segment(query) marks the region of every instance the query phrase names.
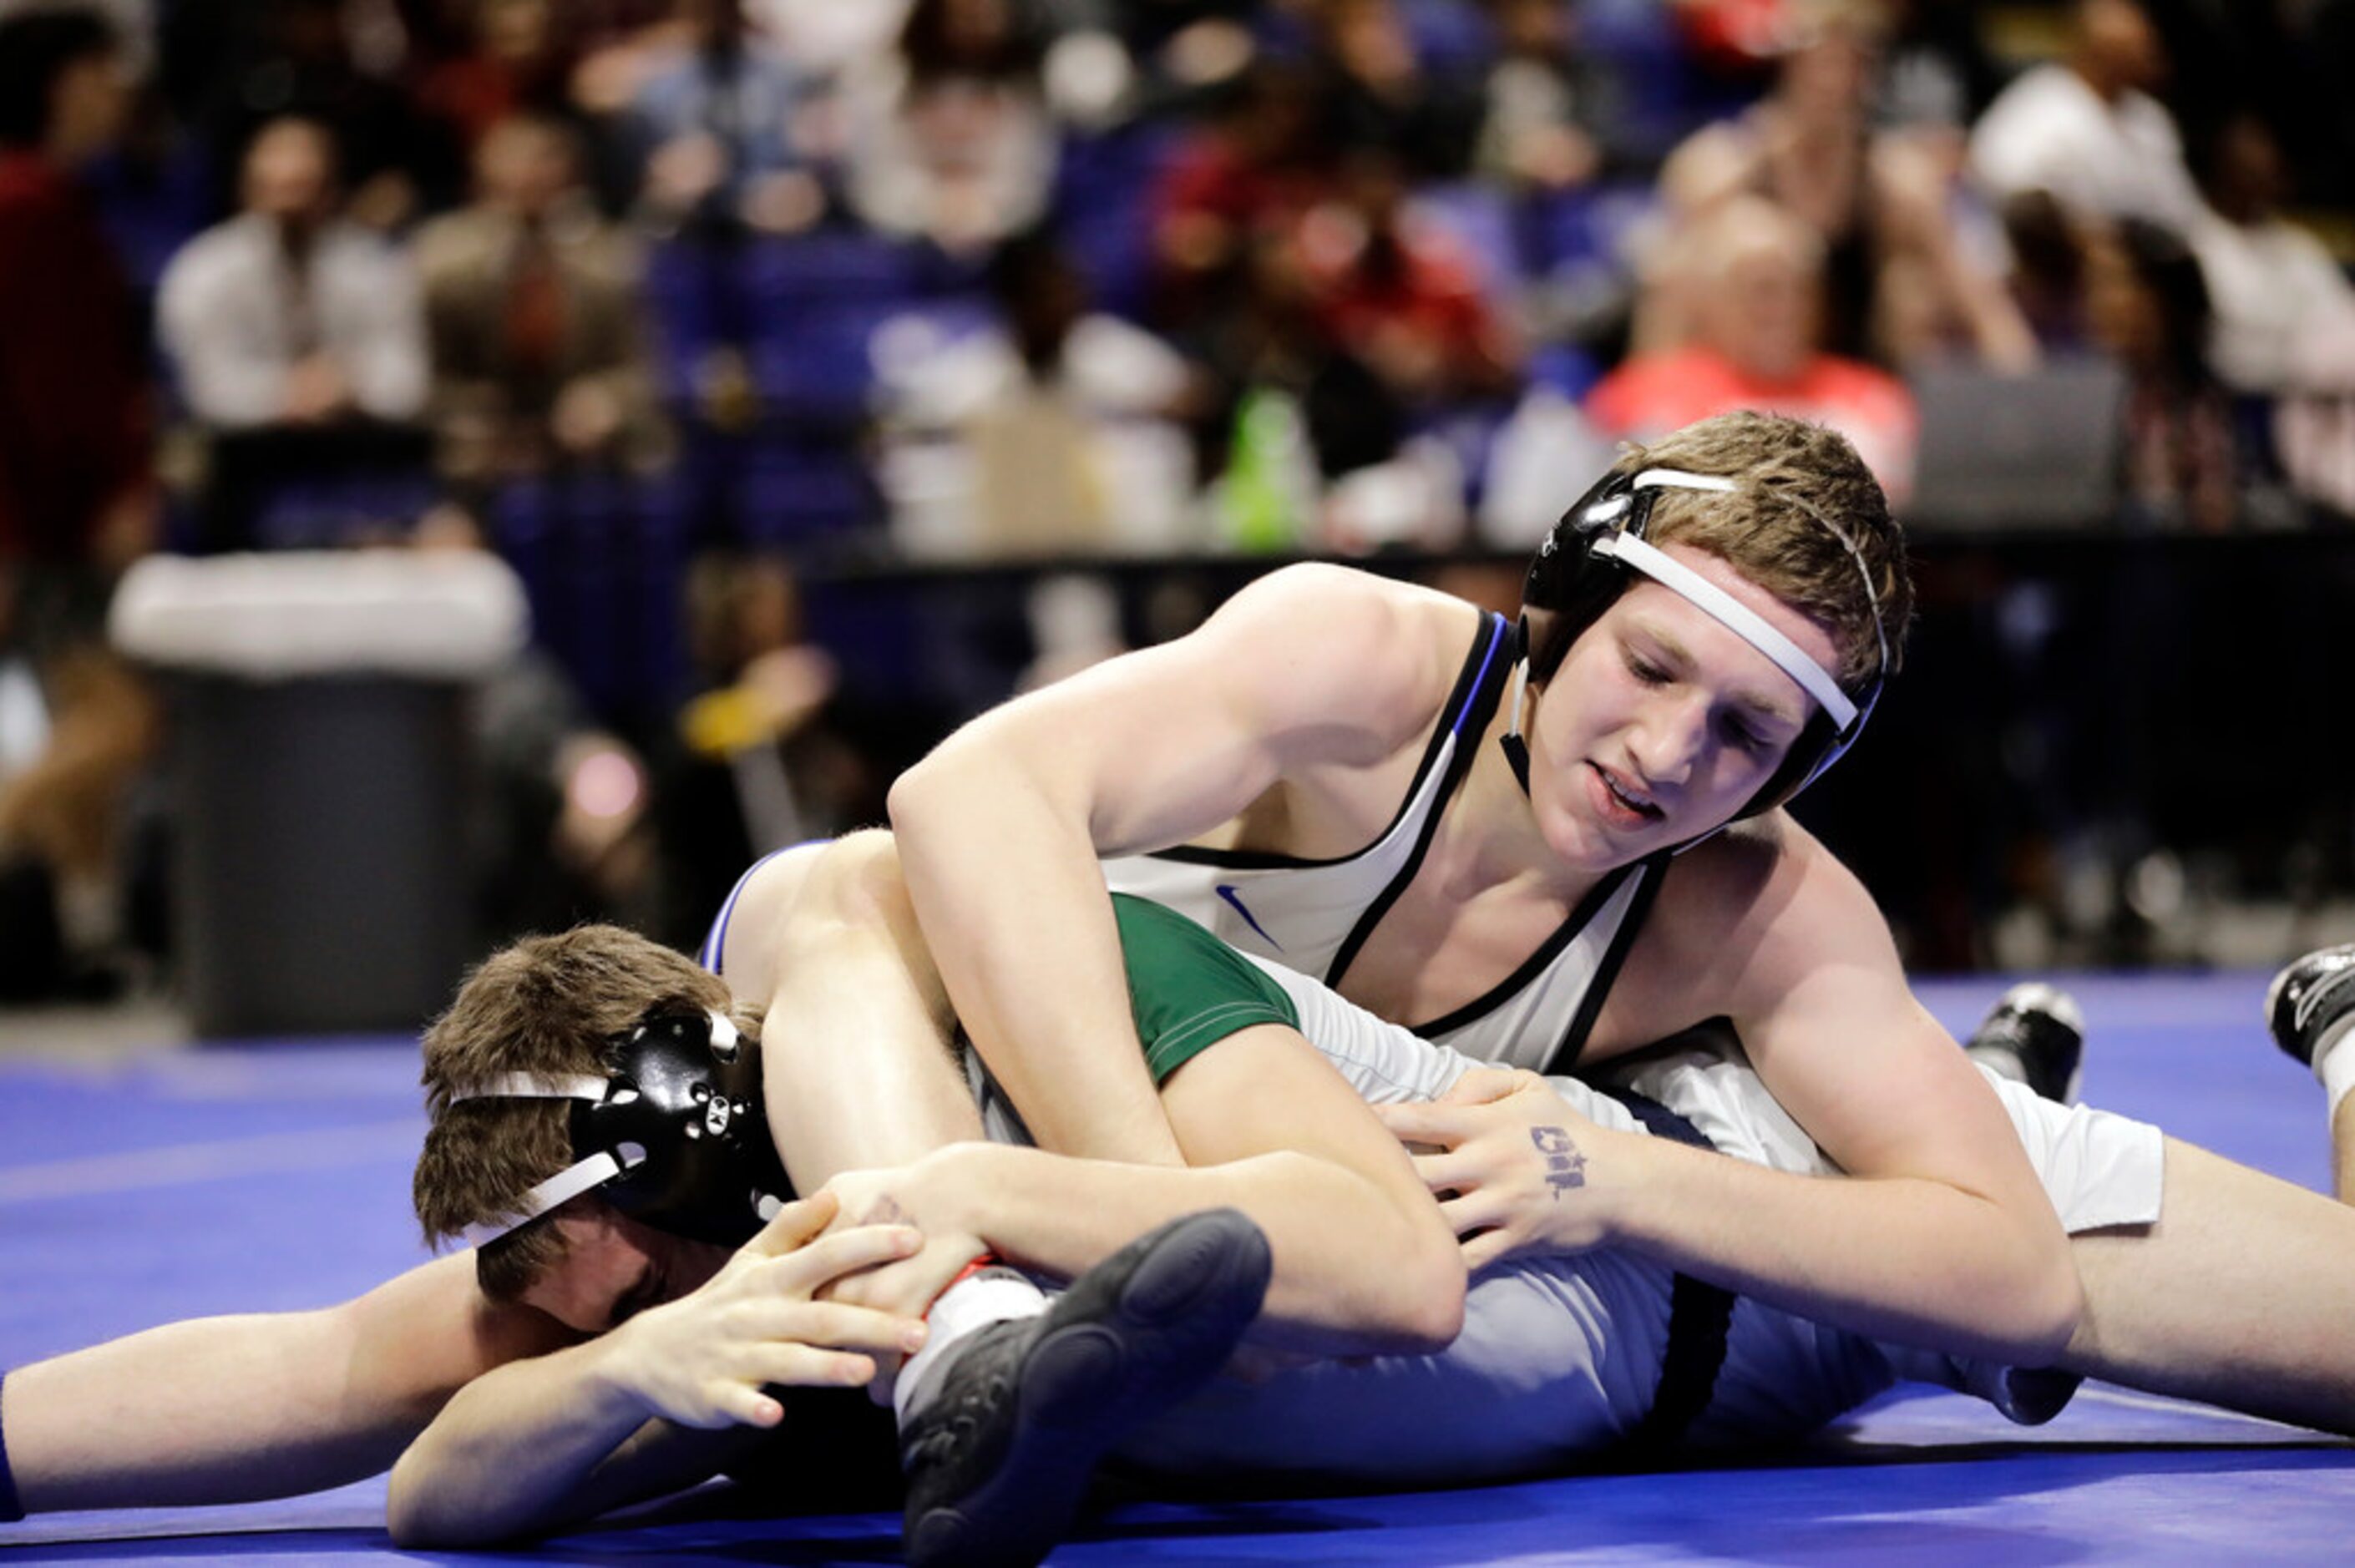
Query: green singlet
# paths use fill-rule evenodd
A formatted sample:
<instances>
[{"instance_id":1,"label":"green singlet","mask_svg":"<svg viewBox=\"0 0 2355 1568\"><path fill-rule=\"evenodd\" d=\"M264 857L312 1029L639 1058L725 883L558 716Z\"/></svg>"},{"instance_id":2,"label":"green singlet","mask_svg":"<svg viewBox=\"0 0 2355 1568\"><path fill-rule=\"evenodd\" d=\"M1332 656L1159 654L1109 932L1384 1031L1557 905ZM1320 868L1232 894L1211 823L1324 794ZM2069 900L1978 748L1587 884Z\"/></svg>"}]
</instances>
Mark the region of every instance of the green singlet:
<instances>
[{"instance_id":1,"label":"green singlet","mask_svg":"<svg viewBox=\"0 0 2355 1568\"><path fill-rule=\"evenodd\" d=\"M1270 1022L1298 1029L1299 1018L1291 998L1276 981L1190 918L1148 900L1116 893L1112 899L1124 957L1134 1020L1156 1086L1165 1082L1179 1066L1218 1041L1242 1029Z\"/></svg>"}]
</instances>

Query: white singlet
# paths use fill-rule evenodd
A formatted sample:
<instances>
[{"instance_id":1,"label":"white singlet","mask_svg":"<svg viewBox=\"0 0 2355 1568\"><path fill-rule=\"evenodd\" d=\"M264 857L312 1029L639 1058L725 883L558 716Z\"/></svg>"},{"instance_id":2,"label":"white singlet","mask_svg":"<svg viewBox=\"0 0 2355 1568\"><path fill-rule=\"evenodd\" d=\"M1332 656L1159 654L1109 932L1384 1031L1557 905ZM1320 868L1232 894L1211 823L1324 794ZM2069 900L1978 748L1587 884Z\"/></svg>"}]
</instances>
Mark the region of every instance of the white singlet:
<instances>
[{"instance_id":1,"label":"white singlet","mask_svg":"<svg viewBox=\"0 0 2355 1568\"><path fill-rule=\"evenodd\" d=\"M1103 863L1108 886L1179 910L1240 950L1310 976L1337 990L1368 936L1416 874L1443 812L1461 782L1509 681L1513 646L1510 622L1487 613L1436 725L1407 797L1381 837L1356 853L1321 862L1272 853L1183 847ZM1575 1062L1665 869L1665 854L1610 873L1518 970L1484 996L1442 1017L1413 1025L1416 1033L1482 1061L1552 1072L1566 1071Z\"/></svg>"}]
</instances>

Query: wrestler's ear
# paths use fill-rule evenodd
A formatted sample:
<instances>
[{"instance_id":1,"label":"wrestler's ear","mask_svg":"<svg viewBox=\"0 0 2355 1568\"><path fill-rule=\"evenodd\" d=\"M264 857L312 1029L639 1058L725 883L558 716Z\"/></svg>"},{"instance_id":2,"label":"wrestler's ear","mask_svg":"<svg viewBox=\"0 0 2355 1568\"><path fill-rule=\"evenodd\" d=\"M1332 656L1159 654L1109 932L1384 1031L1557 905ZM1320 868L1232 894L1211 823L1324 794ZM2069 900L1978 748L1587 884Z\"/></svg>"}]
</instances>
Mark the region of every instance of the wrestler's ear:
<instances>
[{"instance_id":1,"label":"wrestler's ear","mask_svg":"<svg viewBox=\"0 0 2355 1568\"><path fill-rule=\"evenodd\" d=\"M838 1202L833 1192L822 1191L816 1194L784 1204L741 1250L744 1253L768 1257L783 1256L799 1249L825 1231L838 1212Z\"/></svg>"}]
</instances>

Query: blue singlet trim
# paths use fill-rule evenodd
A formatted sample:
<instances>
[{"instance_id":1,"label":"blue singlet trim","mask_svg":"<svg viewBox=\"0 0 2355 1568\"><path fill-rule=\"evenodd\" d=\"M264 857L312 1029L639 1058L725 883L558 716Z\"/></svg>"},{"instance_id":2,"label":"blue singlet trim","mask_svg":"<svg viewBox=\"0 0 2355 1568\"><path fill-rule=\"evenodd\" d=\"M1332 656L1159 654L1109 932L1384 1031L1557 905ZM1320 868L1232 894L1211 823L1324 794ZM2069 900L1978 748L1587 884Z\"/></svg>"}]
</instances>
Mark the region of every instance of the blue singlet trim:
<instances>
[{"instance_id":1,"label":"blue singlet trim","mask_svg":"<svg viewBox=\"0 0 2355 1568\"><path fill-rule=\"evenodd\" d=\"M828 841L813 839L775 850L762 856L737 880L716 916L698 955L697 960L699 966L716 974L719 969L727 927L741 895L754 874L771 861L781 855Z\"/></svg>"}]
</instances>

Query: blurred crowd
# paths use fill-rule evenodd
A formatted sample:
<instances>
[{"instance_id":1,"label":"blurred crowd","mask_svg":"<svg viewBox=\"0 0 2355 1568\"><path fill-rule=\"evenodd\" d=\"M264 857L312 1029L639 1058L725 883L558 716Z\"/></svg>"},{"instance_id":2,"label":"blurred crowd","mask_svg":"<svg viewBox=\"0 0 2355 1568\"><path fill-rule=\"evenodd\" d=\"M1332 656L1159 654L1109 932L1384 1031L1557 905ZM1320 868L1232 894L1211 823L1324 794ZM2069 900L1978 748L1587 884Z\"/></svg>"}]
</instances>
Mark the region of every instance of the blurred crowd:
<instances>
[{"instance_id":1,"label":"blurred crowd","mask_svg":"<svg viewBox=\"0 0 2355 1568\"><path fill-rule=\"evenodd\" d=\"M423 546L497 551L529 593L538 644L479 706L503 800L484 918L498 930L601 911L683 936L751 851L876 816L894 757L837 698L844 671L809 638L796 573L847 556L939 562L1238 551L1513 550L1534 540L1612 450L1733 406L1805 414L1849 433L1901 503L1914 492L1925 373L2019 377L2094 360L2117 372L2116 493L2129 525L2222 532L2355 508L2355 295L2328 239L2355 239L2355 0L1973 5L1955 0L0 0L0 993L106 986L161 923L143 871L157 703L101 636L109 585L144 552ZM1050 581L1030 607L1031 680L1118 648L1122 617L1084 583Z\"/></svg>"}]
</instances>

